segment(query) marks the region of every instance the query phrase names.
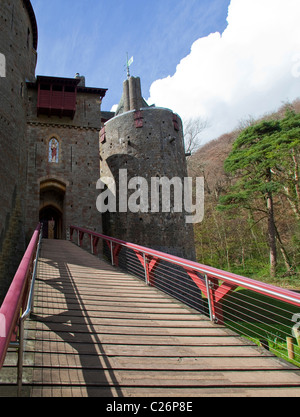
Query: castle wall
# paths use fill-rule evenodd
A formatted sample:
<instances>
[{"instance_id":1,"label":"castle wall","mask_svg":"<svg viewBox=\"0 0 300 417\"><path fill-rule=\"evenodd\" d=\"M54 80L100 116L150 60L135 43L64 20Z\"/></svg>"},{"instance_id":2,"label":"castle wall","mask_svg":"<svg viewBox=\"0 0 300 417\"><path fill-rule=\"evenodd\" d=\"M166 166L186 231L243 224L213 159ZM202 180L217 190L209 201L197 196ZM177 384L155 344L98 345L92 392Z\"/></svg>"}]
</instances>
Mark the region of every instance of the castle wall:
<instances>
[{"instance_id":1,"label":"castle wall","mask_svg":"<svg viewBox=\"0 0 300 417\"><path fill-rule=\"evenodd\" d=\"M37 89L29 89L30 107L28 111L28 125L27 129L28 145L27 153L28 159L26 198L26 231L30 234L39 218L40 209L49 204L63 210L62 238L66 238L68 227L72 224L102 232L101 216L96 207L96 184L99 177L99 167L98 140L101 122L99 95L88 93L78 93L76 111L73 121L67 117L60 118L56 116L47 117L42 115L37 116ZM61 197L60 203L55 201L55 196L51 197L51 189L41 196L41 184L53 180L62 183L66 188L65 193ZM53 137L59 142L58 163L49 163L49 142Z\"/></svg>"},{"instance_id":2,"label":"castle wall","mask_svg":"<svg viewBox=\"0 0 300 417\"><path fill-rule=\"evenodd\" d=\"M152 177L166 177L170 179L177 177L183 180L187 175L187 169L183 139L182 124L180 118L167 109L149 107L143 108L139 112L131 111L123 113L112 119L105 124L105 140L102 132L100 139L100 166L101 178L108 177L114 177L119 190L119 169L127 169L128 181L134 177L140 176L146 179L149 185ZM190 259L195 259L193 229L190 224L186 224L184 212L156 213L133 213L129 211L125 213L108 213L104 215L103 226L106 233L114 237ZM149 186L149 203L151 200L151 192Z\"/></svg>"},{"instance_id":3,"label":"castle wall","mask_svg":"<svg viewBox=\"0 0 300 417\"><path fill-rule=\"evenodd\" d=\"M0 52L5 58L5 77L0 77L0 186L1 190L0 221L0 292L2 286L6 289L14 273L25 247L24 232L24 201L25 189L24 172L26 172L26 103L27 99L26 84L26 79L30 80L34 79L34 75L36 63L36 51L34 47L34 33L36 29L33 16L29 17L28 8L29 1L18 0L14 1L8 0L1 0L0 17Z\"/></svg>"}]
</instances>

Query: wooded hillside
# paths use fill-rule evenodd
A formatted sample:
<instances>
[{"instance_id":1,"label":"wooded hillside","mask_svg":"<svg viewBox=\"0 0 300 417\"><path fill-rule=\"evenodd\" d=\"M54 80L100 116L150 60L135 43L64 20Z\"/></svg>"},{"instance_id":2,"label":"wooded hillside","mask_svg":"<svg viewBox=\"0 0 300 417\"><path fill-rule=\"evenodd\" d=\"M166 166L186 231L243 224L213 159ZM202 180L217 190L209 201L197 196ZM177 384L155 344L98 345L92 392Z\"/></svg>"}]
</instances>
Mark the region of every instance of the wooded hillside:
<instances>
[{"instance_id":1,"label":"wooded hillside","mask_svg":"<svg viewBox=\"0 0 300 417\"><path fill-rule=\"evenodd\" d=\"M188 159L189 176L203 176L205 180L205 215L203 223L195 225L195 236L198 262L287 287L300 289L299 253L300 241L300 222L292 202L298 205L300 149L300 99L290 104L285 104L277 112L266 115L258 120L250 119L241 123L240 128L204 145ZM248 137L259 124L262 132L272 128L272 136L259 144L260 162L255 161L249 166L259 166L268 160L272 182L268 184L267 191L272 191L271 195L274 206L274 224L276 264L275 268L270 270L270 224L267 213L267 194L262 191L247 167L242 168L237 159L239 154L232 151L237 147L238 137L241 144L240 149L245 149L243 138ZM240 154L246 164L245 157L254 158L255 140L250 147L251 153ZM235 157L236 170L228 168L231 157L231 164ZM287 122L287 114L294 114L293 123ZM294 191L294 198L289 199L290 186ZM296 138L294 144L290 146L291 138ZM266 181L261 178L261 187ZM253 194L249 193L251 183ZM227 170L223 167L227 161ZM236 199L238 191L240 200ZM284 134L288 138L283 141Z\"/></svg>"}]
</instances>

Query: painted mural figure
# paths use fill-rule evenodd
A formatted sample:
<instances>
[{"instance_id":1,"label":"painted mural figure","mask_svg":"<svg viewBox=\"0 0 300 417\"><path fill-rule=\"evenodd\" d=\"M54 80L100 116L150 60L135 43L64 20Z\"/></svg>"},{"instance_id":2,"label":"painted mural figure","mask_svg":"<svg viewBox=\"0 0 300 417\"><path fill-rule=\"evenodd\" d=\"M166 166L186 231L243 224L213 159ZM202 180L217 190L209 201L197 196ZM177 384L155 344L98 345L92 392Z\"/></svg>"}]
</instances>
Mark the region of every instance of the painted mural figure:
<instances>
[{"instance_id":1,"label":"painted mural figure","mask_svg":"<svg viewBox=\"0 0 300 417\"><path fill-rule=\"evenodd\" d=\"M58 163L59 153L59 145L58 141L54 138L50 140L49 145L49 162L52 163Z\"/></svg>"},{"instance_id":2,"label":"painted mural figure","mask_svg":"<svg viewBox=\"0 0 300 417\"><path fill-rule=\"evenodd\" d=\"M54 239L54 234L55 222L53 218L52 216L52 218L49 222L48 220L48 239Z\"/></svg>"}]
</instances>

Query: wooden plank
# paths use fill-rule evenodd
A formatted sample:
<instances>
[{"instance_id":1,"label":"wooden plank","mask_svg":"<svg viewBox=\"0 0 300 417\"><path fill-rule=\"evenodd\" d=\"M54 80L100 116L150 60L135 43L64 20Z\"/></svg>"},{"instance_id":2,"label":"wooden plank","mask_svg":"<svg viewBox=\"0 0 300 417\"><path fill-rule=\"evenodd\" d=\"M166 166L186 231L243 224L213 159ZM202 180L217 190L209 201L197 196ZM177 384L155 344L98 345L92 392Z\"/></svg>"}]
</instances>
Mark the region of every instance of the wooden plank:
<instances>
[{"instance_id":1,"label":"wooden plank","mask_svg":"<svg viewBox=\"0 0 300 417\"><path fill-rule=\"evenodd\" d=\"M159 346L123 345L114 344L106 345L98 344L97 342L91 343L74 341L70 343L62 341L57 341L37 340L35 346L34 352L61 352L67 354L77 354L78 352L82 355L91 353L93 354L98 350L100 355L113 356L133 356L142 358L146 356L151 357L163 357L167 358L172 357L220 357L245 357L254 356L253 347L245 345L235 345L231 346L223 345L195 346L187 348L183 346L173 346L163 345ZM267 357L268 353L265 354Z\"/></svg>"},{"instance_id":2,"label":"wooden plank","mask_svg":"<svg viewBox=\"0 0 300 417\"><path fill-rule=\"evenodd\" d=\"M184 336L180 337L155 335L146 336L142 335L134 335L130 334L124 335L107 335L91 332L87 332L83 333L79 332L77 336L81 343L84 342L89 342L92 336L98 339L98 343L101 343L102 346L111 345L118 345L122 348L125 346L182 346L186 347L191 346L245 346L243 340L236 338L229 338L225 336L217 337L192 337ZM56 334L52 331L47 333L45 332L37 332L36 338L42 337L44 342L45 341L51 342L56 341L72 342L73 343L76 338L76 334L71 328L69 333L63 333L59 332Z\"/></svg>"},{"instance_id":3,"label":"wooden plank","mask_svg":"<svg viewBox=\"0 0 300 417\"><path fill-rule=\"evenodd\" d=\"M169 328L153 327L149 328L141 327L127 327L125 328L121 326L111 326L95 325L94 323L92 334L105 335L109 335L109 334L121 336L132 335L165 336L179 337L183 336L198 337L200 332L202 337L213 337L211 336L220 337L226 335L228 335L226 331L222 329L207 328L203 327L199 328ZM41 337L44 337L43 332L49 331L49 326L50 322L47 323L39 323L30 330L30 327L28 330L28 338L34 340L40 331ZM79 333L82 335L85 333L91 333L91 331L84 325L78 324L79 327L72 329L72 333ZM61 331L61 326L53 321L51 324L51 332L55 338L55 333Z\"/></svg>"},{"instance_id":4,"label":"wooden plank","mask_svg":"<svg viewBox=\"0 0 300 417\"><path fill-rule=\"evenodd\" d=\"M164 320L156 320L149 318L142 317L144 318L140 319L128 318L121 317L123 318L107 317L98 317L97 315L93 319L93 323L95 324L110 325L124 327L122 326L129 327L163 327L170 328L168 327L189 328L202 328L198 321L194 320ZM60 314L60 316L50 316L49 322L62 322L70 320L70 317L74 317L72 314L66 314L63 318ZM75 317L73 322L75 323L77 319L78 320L82 320L82 316L77 316L77 318ZM45 320L48 315L40 316L42 320Z\"/></svg>"},{"instance_id":5,"label":"wooden plank","mask_svg":"<svg viewBox=\"0 0 300 417\"><path fill-rule=\"evenodd\" d=\"M171 315L182 314L189 315L189 311L182 312L182 308L178 307L166 307L162 308L154 307L148 307L145 303L143 307L131 305L132 306L125 305L111 306L103 305L101 302L101 305L94 306L89 309L89 313L93 311L104 312L122 313L124 312L133 313L137 313L141 315L146 314L166 314ZM61 305L56 302L47 302L48 307L47 310L44 307L42 311L44 315L45 314L50 314L57 313L57 310L67 306L67 303L61 303ZM38 314L40 303L34 307ZM72 309L72 305L69 309L70 312L75 312L77 308ZM69 302L68 307L70 307Z\"/></svg>"},{"instance_id":6,"label":"wooden plank","mask_svg":"<svg viewBox=\"0 0 300 417\"><path fill-rule=\"evenodd\" d=\"M286 368L282 362L274 360L273 356L265 357L250 356L245 359L244 357L236 357L233 362L232 357L223 357L221 362L219 358L211 357L182 357L168 358L167 362L165 358L157 357L143 357L143 360L134 356L119 356L116 358L112 357L104 363L99 354L82 355L76 354L67 356L62 353L51 353L47 354L34 352L34 364L38 367L59 367L82 368L84 366L92 369L141 370L180 370L201 371L206 370L210 371L247 370L253 372L260 370L285 370ZM5 368L12 368L14 373L17 362L17 356L13 355L4 365ZM34 366L32 359L26 352L24 363L25 368Z\"/></svg>"},{"instance_id":7,"label":"wooden plank","mask_svg":"<svg viewBox=\"0 0 300 417\"><path fill-rule=\"evenodd\" d=\"M299 375L280 371L256 371L255 373L247 371L241 372L230 371L226 372L220 371L161 371L131 371L88 369L89 368L75 369L67 367L51 368L41 368L35 367L33 374L33 383L40 383L41 380L46 385L62 385L116 386L119 384L115 381L122 381L122 386L137 387L159 387L161 386L173 388L184 387L194 388L217 387L272 387L288 387L299 388L300 393L299 379Z\"/></svg>"}]
</instances>

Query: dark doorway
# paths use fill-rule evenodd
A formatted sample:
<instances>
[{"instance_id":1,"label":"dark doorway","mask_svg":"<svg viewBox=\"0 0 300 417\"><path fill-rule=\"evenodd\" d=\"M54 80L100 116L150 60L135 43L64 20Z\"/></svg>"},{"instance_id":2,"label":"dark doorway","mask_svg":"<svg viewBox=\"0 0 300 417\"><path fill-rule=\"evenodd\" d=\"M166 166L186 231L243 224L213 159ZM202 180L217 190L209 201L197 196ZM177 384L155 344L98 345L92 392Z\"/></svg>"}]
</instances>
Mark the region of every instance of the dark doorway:
<instances>
[{"instance_id":1,"label":"dark doorway","mask_svg":"<svg viewBox=\"0 0 300 417\"><path fill-rule=\"evenodd\" d=\"M43 227L43 238L48 239L61 239L62 237L62 213L57 209L53 207L49 206L47 207L46 207L40 211L40 222L42 223Z\"/></svg>"},{"instance_id":2,"label":"dark doorway","mask_svg":"<svg viewBox=\"0 0 300 417\"><path fill-rule=\"evenodd\" d=\"M40 188L40 213L39 215L40 221L43 225L43 237L46 239L60 239L64 238L63 229L64 231L64 201L66 189L66 185L59 181L53 179L49 179L41 183Z\"/></svg>"}]
</instances>

